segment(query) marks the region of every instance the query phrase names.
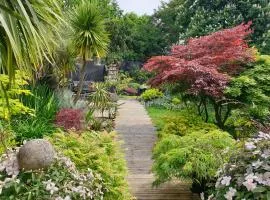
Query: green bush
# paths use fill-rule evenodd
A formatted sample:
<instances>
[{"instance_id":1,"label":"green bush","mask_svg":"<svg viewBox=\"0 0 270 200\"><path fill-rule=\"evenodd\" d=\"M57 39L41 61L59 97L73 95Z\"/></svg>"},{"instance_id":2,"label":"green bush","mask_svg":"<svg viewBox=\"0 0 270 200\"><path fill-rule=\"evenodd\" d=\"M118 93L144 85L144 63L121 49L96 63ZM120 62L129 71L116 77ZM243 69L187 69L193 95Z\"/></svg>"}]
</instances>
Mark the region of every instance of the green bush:
<instances>
[{"instance_id":1,"label":"green bush","mask_svg":"<svg viewBox=\"0 0 270 200\"><path fill-rule=\"evenodd\" d=\"M199 131L191 133L187 135L183 136L174 135L170 134L163 137L161 139L157 144L154 150L154 163L153 170L156 176L155 184L159 184L170 180L174 178L183 179L188 179L193 181L193 183L199 183L203 187L204 182L212 180L215 176L218 169L228 158L225 150L229 147L233 147L234 141L228 133L215 129L217 130L212 130L207 133L203 133Z\"/></svg>"},{"instance_id":2,"label":"green bush","mask_svg":"<svg viewBox=\"0 0 270 200\"><path fill-rule=\"evenodd\" d=\"M148 111L154 122L159 129L159 139L154 149L154 154L153 156L154 160L153 171L156 176L155 184L157 185L175 178L193 180L193 189L200 192L205 188L207 183L213 181L216 173L221 164L227 161L229 154L227 150L233 146L235 142L227 132L224 132L219 129L213 124L204 122L201 117L195 114L195 111L189 109L178 111L153 108L155 107L149 107Z\"/></svg>"},{"instance_id":3,"label":"green bush","mask_svg":"<svg viewBox=\"0 0 270 200\"><path fill-rule=\"evenodd\" d=\"M36 138L41 138L45 135L51 134L55 131L54 122L56 114L58 110L58 100L53 91L44 85L37 85L39 86L32 87L30 91L34 95L21 96L21 100L24 105L34 110L35 116L24 115L13 117L11 121L11 126L16 136L16 141L20 143L24 140Z\"/></svg>"},{"instance_id":4,"label":"green bush","mask_svg":"<svg viewBox=\"0 0 270 200\"><path fill-rule=\"evenodd\" d=\"M149 101L163 96L163 93L157 89L155 88L151 88L153 89L149 89L144 92L140 97L143 101Z\"/></svg>"},{"instance_id":5,"label":"green bush","mask_svg":"<svg viewBox=\"0 0 270 200\"><path fill-rule=\"evenodd\" d=\"M128 84L128 87L133 88L137 90L139 89L141 85L137 83L132 82Z\"/></svg>"},{"instance_id":6,"label":"green bush","mask_svg":"<svg viewBox=\"0 0 270 200\"><path fill-rule=\"evenodd\" d=\"M36 118L43 120L49 121L53 121L57 112L59 108L59 104L58 99L54 93L48 86L44 85L36 85L38 86L33 86L29 89L33 95L21 96L21 100L25 106L27 106L35 111Z\"/></svg>"},{"instance_id":7,"label":"green bush","mask_svg":"<svg viewBox=\"0 0 270 200\"><path fill-rule=\"evenodd\" d=\"M27 116L25 120L24 120L21 118L12 120L11 124L13 132L15 133L16 141L20 144L22 144L24 140L35 139L42 138L47 135L49 135L55 132L55 127L53 123L48 121L36 118L27 118Z\"/></svg>"},{"instance_id":8,"label":"green bush","mask_svg":"<svg viewBox=\"0 0 270 200\"><path fill-rule=\"evenodd\" d=\"M232 136L236 139L240 139L247 138L251 136L255 133L257 128L256 127L249 117L249 116L248 112L243 111L239 109L237 109L232 111L231 115L228 119L225 125Z\"/></svg>"},{"instance_id":9,"label":"green bush","mask_svg":"<svg viewBox=\"0 0 270 200\"><path fill-rule=\"evenodd\" d=\"M177 105L181 104L181 100L179 98L175 97L172 99L172 104Z\"/></svg>"},{"instance_id":10,"label":"green bush","mask_svg":"<svg viewBox=\"0 0 270 200\"><path fill-rule=\"evenodd\" d=\"M226 90L226 94L231 98L236 99L244 104L245 110L250 116L252 118L260 121L264 123L265 122L270 120L270 109L269 111L270 97L270 56L266 55L258 55L255 63L248 69L244 71L241 75L237 77L232 79L230 86Z\"/></svg>"},{"instance_id":11,"label":"green bush","mask_svg":"<svg viewBox=\"0 0 270 200\"><path fill-rule=\"evenodd\" d=\"M92 169L96 173L100 174L103 181L104 186L106 190L104 194L104 199L111 200L113 199L124 200L130 199L130 196L127 183L125 179L127 171L125 161L121 152L119 143L115 141L115 134L89 132L86 132L79 136L75 134L67 134L59 133L55 134L51 137L49 139L55 146L59 151L63 152L64 155L69 157L73 161L80 171L87 171L88 168Z\"/></svg>"},{"instance_id":12,"label":"green bush","mask_svg":"<svg viewBox=\"0 0 270 200\"><path fill-rule=\"evenodd\" d=\"M12 84L9 76L4 74L0 74L0 119L9 120L12 116L16 116L22 114L28 114L33 115L34 111L22 103L19 98L20 95L24 95L28 97L31 96L31 92L27 89L23 88L28 84L26 80L27 80L27 78L22 72L17 70L15 74L15 76L14 80Z\"/></svg>"},{"instance_id":13,"label":"green bush","mask_svg":"<svg viewBox=\"0 0 270 200\"><path fill-rule=\"evenodd\" d=\"M186 110L182 110L184 111L180 111L178 116L174 116L164 117L163 119L165 123L165 124L161 133L159 134L172 134L182 136L198 131L202 133L206 133L213 130L215 130L218 128L213 124L204 122L201 117Z\"/></svg>"}]
</instances>

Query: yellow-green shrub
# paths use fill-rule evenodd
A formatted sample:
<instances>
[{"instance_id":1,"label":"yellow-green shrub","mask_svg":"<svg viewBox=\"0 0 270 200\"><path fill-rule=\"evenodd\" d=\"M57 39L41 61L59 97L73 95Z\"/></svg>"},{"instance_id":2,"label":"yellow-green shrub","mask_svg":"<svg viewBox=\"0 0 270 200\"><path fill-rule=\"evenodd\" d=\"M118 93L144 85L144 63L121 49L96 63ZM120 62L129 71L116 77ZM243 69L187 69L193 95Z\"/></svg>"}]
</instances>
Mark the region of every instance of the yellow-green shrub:
<instances>
[{"instance_id":1,"label":"yellow-green shrub","mask_svg":"<svg viewBox=\"0 0 270 200\"><path fill-rule=\"evenodd\" d=\"M83 171L87 171L88 168L92 169L96 173L100 174L103 181L104 186L107 190L104 195L104 199L110 200L114 199L121 200L126 200L130 199L130 195L127 183L125 179L127 171L126 168L126 164L122 153L120 149L120 144L115 139L115 133L105 133L86 132L80 135L69 133L70 134L61 133L57 133L50 137L49 139L54 145L57 150L61 151L64 155L69 157L75 164L79 170Z\"/></svg>"},{"instance_id":2,"label":"yellow-green shrub","mask_svg":"<svg viewBox=\"0 0 270 200\"><path fill-rule=\"evenodd\" d=\"M153 89L149 89L144 92L140 97L143 101L149 101L163 96L163 93L159 90L155 88L151 88Z\"/></svg>"}]
</instances>

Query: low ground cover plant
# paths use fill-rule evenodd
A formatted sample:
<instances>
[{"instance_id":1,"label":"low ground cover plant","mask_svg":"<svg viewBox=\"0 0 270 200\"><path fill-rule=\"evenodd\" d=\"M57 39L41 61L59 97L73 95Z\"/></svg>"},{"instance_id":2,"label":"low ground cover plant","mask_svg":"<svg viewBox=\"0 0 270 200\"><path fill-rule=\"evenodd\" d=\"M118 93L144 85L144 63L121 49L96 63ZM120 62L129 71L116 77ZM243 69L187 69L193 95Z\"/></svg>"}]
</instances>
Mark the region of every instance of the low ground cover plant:
<instances>
[{"instance_id":1,"label":"low ground cover plant","mask_svg":"<svg viewBox=\"0 0 270 200\"><path fill-rule=\"evenodd\" d=\"M103 199L103 194L105 190L103 187L101 177L89 168L84 172L79 172L73 162L69 158L57 153L55 161L48 169L43 169L36 171L26 171L20 170L16 159L16 155L18 148L11 150L6 154L2 155L0 161L0 180L1 184L0 187L1 191L0 195L0 199L18 199L22 200L37 199L54 199L58 200L85 199Z\"/></svg>"},{"instance_id":2,"label":"low ground cover plant","mask_svg":"<svg viewBox=\"0 0 270 200\"><path fill-rule=\"evenodd\" d=\"M256 200L263 199L269 199L270 193L270 134L260 132L257 136L248 140L241 145L240 149L233 154L228 163L224 165L224 167L220 169L218 178L215 186L214 193L210 198L211 199L225 200L240 199L252 199Z\"/></svg>"},{"instance_id":3,"label":"low ground cover plant","mask_svg":"<svg viewBox=\"0 0 270 200\"><path fill-rule=\"evenodd\" d=\"M48 139L54 144L56 149L62 152L66 156L70 158L75 164L79 171L83 172L87 172L88 168L92 169L94 173L100 174L102 181L103 187L105 188L104 193L104 199L110 200L114 199L125 200L130 198L130 194L129 192L127 183L125 179L127 171L126 170L126 166L123 155L121 152L119 143L115 141L115 134L112 133L86 132L80 135L73 133L67 134L61 133L57 133Z\"/></svg>"}]
</instances>

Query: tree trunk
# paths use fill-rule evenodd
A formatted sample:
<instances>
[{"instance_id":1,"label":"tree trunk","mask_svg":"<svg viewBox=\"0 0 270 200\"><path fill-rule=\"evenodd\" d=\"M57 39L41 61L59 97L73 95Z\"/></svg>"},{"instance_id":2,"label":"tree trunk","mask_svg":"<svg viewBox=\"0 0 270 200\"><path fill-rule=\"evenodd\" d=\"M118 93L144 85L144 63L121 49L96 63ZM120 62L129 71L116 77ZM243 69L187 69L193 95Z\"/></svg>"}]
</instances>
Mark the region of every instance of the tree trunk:
<instances>
[{"instance_id":1,"label":"tree trunk","mask_svg":"<svg viewBox=\"0 0 270 200\"><path fill-rule=\"evenodd\" d=\"M74 103L76 104L80 98L81 93L83 88L85 75L86 75L86 58L84 54L83 58L82 65L80 72L80 77L79 81L78 88L76 95L74 99Z\"/></svg>"},{"instance_id":2,"label":"tree trunk","mask_svg":"<svg viewBox=\"0 0 270 200\"><path fill-rule=\"evenodd\" d=\"M203 102L205 114L205 122L208 122L209 117L207 107L207 103L205 97L203 101Z\"/></svg>"}]
</instances>

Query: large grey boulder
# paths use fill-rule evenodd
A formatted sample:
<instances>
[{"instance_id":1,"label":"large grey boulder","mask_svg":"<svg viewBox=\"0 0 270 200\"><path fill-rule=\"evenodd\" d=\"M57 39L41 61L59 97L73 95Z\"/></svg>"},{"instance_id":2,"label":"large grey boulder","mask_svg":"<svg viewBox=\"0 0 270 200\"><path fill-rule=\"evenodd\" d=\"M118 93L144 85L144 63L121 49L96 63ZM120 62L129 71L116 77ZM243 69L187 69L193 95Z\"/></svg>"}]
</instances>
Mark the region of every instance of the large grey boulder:
<instances>
[{"instance_id":1,"label":"large grey boulder","mask_svg":"<svg viewBox=\"0 0 270 200\"><path fill-rule=\"evenodd\" d=\"M54 160L55 152L53 147L49 141L42 139L36 139L26 142L20 149L18 155L18 160L20 168L20 169L29 170L33 170L42 169L46 168L50 166Z\"/></svg>"}]
</instances>

